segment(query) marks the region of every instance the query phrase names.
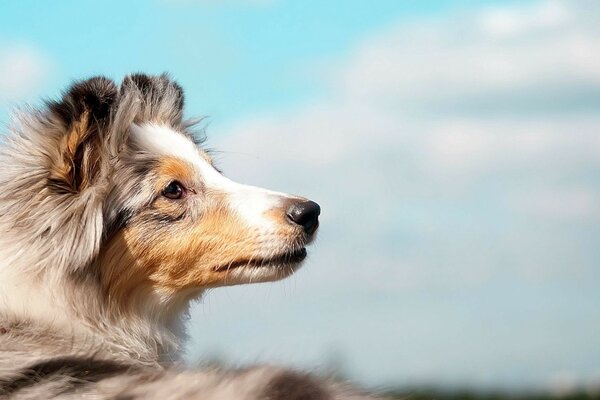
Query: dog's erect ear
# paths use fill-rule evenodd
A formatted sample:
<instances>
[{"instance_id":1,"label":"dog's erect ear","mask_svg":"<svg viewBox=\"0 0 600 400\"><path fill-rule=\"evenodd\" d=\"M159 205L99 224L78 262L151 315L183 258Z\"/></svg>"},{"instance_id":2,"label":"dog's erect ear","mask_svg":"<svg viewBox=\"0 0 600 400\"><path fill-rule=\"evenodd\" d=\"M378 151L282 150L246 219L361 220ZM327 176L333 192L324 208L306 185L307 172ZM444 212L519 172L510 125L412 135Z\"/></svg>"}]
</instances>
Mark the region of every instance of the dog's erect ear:
<instances>
[{"instance_id":1,"label":"dog's erect ear","mask_svg":"<svg viewBox=\"0 0 600 400\"><path fill-rule=\"evenodd\" d=\"M151 76L139 73L127 76L123 81L121 87L121 96L135 96L141 99L140 108L136 116L136 123L152 122L157 123L167 123L177 128L182 122L184 101L184 95L182 87L176 82L171 79L166 73L158 76Z\"/></svg>"},{"instance_id":2,"label":"dog's erect ear","mask_svg":"<svg viewBox=\"0 0 600 400\"><path fill-rule=\"evenodd\" d=\"M61 100L48 103L49 115L56 125L60 125L61 133L58 139L60 155L51 169L50 178L51 186L60 191L76 193L81 191L93 184L100 171L103 142L108 134L111 116L118 97L118 89L113 81L103 77L96 77L78 82L65 92Z\"/></svg>"}]
</instances>

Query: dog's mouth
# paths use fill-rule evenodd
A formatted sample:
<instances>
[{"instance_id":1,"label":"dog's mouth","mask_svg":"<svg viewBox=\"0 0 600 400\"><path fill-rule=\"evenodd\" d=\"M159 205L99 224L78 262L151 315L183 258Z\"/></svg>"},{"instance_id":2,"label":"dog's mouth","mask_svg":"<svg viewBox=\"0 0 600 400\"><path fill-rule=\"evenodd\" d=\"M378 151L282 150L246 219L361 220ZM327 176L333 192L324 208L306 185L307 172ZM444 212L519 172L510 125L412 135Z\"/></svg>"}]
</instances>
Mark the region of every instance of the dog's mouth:
<instances>
[{"instance_id":1,"label":"dog's mouth","mask_svg":"<svg viewBox=\"0 0 600 400\"><path fill-rule=\"evenodd\" d=\"M306 258L307 253L306 248L301 248L301 249L285 253L269 258L254 258L235 261L231 263L219 266L213 269L217 272L228 271L238 268L261 268L278 266L284 267L301 262Z\"/></svg>"}]
</instances>

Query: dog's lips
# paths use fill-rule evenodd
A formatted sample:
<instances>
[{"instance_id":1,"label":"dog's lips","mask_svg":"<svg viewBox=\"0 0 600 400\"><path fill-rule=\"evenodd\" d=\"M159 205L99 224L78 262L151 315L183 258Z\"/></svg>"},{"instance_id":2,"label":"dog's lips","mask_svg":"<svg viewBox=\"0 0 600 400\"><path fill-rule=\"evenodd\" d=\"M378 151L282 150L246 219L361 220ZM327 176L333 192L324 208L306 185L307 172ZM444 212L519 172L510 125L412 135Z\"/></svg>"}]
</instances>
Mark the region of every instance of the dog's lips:
<instances>
[{"instance_id":1,"label":"dog's lips","mask_svg":"<svg viewBox=\"0 0 600 400\"><path fill-rule=\"evenodd\" d=\"M307 254L306 248L300 248L302 249L284 253L274 257L268 258L257 258L241 260L224 265L219 266L214 269L216 272L227 271L242 267L257 268L261 268L275 266L286 266L292 264L296 264L304 260Z\"/></svg>"}]
</instances>

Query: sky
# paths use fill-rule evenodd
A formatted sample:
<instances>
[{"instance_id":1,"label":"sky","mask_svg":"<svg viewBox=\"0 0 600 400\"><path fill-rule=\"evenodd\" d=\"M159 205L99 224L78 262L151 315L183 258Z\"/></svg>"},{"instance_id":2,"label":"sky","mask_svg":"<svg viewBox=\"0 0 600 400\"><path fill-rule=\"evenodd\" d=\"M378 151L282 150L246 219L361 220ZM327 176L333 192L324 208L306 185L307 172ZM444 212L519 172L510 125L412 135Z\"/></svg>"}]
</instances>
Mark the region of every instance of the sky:
<instances>
[{"instance_id":1,"label":"sky","mask_svg":"<svg viewBox=\"0 0 600 400\"><path fill-rule=\"evenodd\" d=\"M367 386L426 385L565 391L578 387L600 391L600 27L600 4L594 1L407 1L176 0L43 3L27 0L0 5L0 121L7 122L10 107L58 95L71 80L102 74L118 80L131 71L170 72L186 89L188 117L207 116L208 147L215 150L218 167L235 180L310 197L322 205L320 236L302 270L283 282L213 290L191 310L189 362L217 358L234 365L265 361L318 370L342 365L346 375Z\"/></svg>"}]
</instances>

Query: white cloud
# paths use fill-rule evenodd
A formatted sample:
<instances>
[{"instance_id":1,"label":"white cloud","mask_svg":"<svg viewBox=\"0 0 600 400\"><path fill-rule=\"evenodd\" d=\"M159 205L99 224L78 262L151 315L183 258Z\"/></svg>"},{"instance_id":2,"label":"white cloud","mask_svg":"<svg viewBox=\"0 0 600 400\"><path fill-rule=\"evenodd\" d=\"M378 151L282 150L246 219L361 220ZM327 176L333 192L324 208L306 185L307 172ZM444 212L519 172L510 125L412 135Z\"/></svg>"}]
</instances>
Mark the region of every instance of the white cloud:
<instances>
[{"instance_id":1,"label":"white cloud","mask_svg":"<svg viewBox=\"0 0 600 400\"><path fill-rule=\"evenodd\" d=\"M558 1L547 1L549 2L539 3L532 6L525 6L519 9L513 8L492 8L483 12L480 21L480 25L483 31L493 36L503 37L521 35L537 30L551 29L567 23L573 17L566 5Z\"/></svg>"},{"instance_id":2,"label":"white cloud","mask_svg":"<svg viewBox=\"0 0 600 400\"><path fill-rule=\"evenodd\" d=\"M591 86L600 88L600 39L593 19L587 20L585 13L592 9L591 15L598 10L597 5L586 3L579 6L563 2L539 2L534 6L516 7L488 10L469 15L460 14L446 20L397 25L363 42L350 57L340 64L346 65L334 71L334 79L341 95L368 99L379 104L392 103L410 107L414 103L435 104L441 102L447 106L462 102L473 103L496 95L496 101L515 100L516 95L531 97L554 95ZM510 31L510 35L499 35L497 31Z\"/></svg>"},{"instance_id":3,"label":"white cloud","mask_svg":"<svg viewBox=\"0 0 600 400\"><path fill-rule=\"evenodd\" d=\"M593 189L588 187L565 187L567 188L541 190L542 191L530 190L524 193L518 193L511 203L509 199L509 205L513 207L516 211L523 212L536 217L564 220L581 220L585 221L594 220L600 220L600 192L597 188Z\"/></svg>"},{"instance_id":4,"label":"white cloud","mask_svg":"<svg viewBox=\"0 0 600 400\"><path fill-rule=\"evenodd\" d=\"M220 158L221 167L232 177L279 190L297 192L313 198L323 205L321 236L308 267L296 279L298 302L332 298L354 304L364 296L366 309L387 306L386 312L360 314L362 331L339 338L350 358L374 342L364 326L378 326L377 341L397 347L396 337L403 337L403 349L437 349L424 360L420 352L400 357L401 350L369 354L358 362L364 376L394 379L400 374L416 382L432 378L458 381L462 377L506 376L515 381L529 379L544 384L552 372L564 368L558 353L575 364L596 354L579 338L588 318L561 324L564 315L536 305L539 300L530 296L548 285L547 302L574 288L574 293L585 293L586 282L597 280L597 253L590 238L599 235L600 115L596 112L600 101L600 7L594 2L540 2L530 5L513 5L411 24L398 23L360 42L352 52L328 68L330 93L312 104L240 122L212 145L225 151ZM508 355L526 348L529 377L515 371ZM503 334L487 332L481 324L502 324ZM409 294L428 297L421 303L405 303ZM432 336L419 331L424 325L445 333ZM471 299L458 311L446 302ZM471 355L468 366L455 371L450 365L460 365ZM492 308L500 319L489 322ZM518 310L534 309L526 318ZM235 319L236 307L226 311ZM548 354L544 342L555 350Z\"/></svg>"},{"instance_id":5,"label":"white cloud","mask_svg":"<svg viewBox=\"0 0 600 400\"><path fill-rule=\"evenodd\" d=\"M50 61L40 51L31 45L21 44L9 44L0 42L0 101L10 101L21 100L35 93L42 84L47 75L50 68Z\"/></svg>"}]
</instances>

